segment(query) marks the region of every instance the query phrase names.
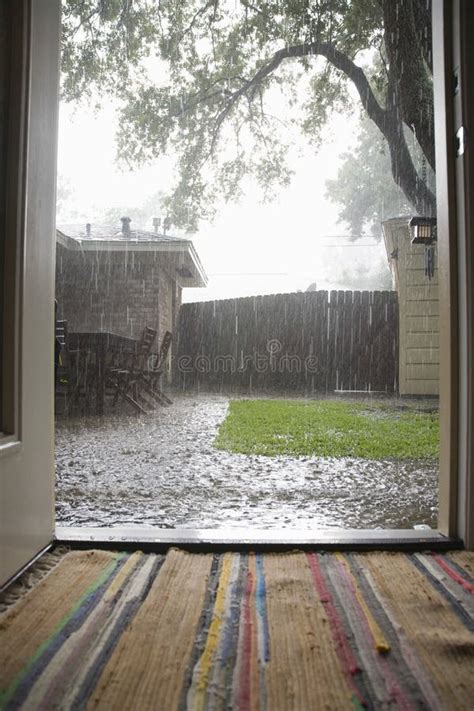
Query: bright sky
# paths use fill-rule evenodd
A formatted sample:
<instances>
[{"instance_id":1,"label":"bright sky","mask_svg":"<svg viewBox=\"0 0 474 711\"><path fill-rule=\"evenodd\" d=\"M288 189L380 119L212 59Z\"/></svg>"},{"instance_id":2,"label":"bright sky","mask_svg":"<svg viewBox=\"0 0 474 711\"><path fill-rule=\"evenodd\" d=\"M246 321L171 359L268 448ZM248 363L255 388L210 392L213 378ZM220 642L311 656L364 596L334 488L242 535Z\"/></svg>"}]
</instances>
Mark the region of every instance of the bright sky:
<instances>
[{"instance_id":1,"label":"bright sky","mask_svg":"<svg viewBox=\"0 0 474 711\"><path fill-rule=\"evenodd\" d=\"M295 172L291 185L277 194L275 201L269 204L260 204L253 189L237 204L223 205L213 224L203 223L192 239L209 278L207 289L184 289L183 301L192 301L304 290L314 281L320 289L344 288L338 281L338 274L343 268L384 259L384 247L334 247L346 241L340 237L345 230L337 222L337 208L325 198L325 182L336 175L341 156L353 143L357 126L357 113L352 118L346 115L334 116L320 151L316 154L314 147L300 143L300 156L292 155L291 166ZM147 197L159 190L166 191L171 185L173 163L168 159L159 160L155 165L132 172L122 172L115 163L114 112L110 107L97 114L83 106L74 111L68 106L61 106L60 116L58 170L61 179L73 192L63 207L63 221L96 222L103 210L117 206L141 206Z\"/></svg>"}]
</instances>

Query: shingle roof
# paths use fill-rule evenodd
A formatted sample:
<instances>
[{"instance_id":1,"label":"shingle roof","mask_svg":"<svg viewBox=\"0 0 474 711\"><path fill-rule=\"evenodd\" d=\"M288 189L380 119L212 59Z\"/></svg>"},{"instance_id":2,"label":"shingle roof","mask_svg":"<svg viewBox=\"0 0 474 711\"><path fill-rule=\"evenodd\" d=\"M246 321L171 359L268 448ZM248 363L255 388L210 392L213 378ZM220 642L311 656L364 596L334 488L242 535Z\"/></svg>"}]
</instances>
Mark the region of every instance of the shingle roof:
<instances>
[{"instance_id":1,"label":"shingle roof","mask_svg":"<svg viewBox=\"0 0 474 711\"><path fill-rule=\"evenodd\" d=\"M151 252L163 252L175 256L178 260L176 271L182 279L182 286L206 286L208 279L192 241L188 239L142 230L130 230L130 234L125 234L115 226L90 224L90 234L88 234L85 222L81 224L73 224L57 225L56 243L69 250L92 251L105 251L124 252L129 251L146 253ZM190 271L189 280L184 272L186 268ZM185 276L187 283L183 282Z\"/></svg>"},{"instance_id":2,"label":"shingle roof","mask_svg":"<svg viewBox=\"0 0 474 711\"><path fill-rule=\"evenodd\" d=\"M91 224L91 230L88 236L85 223L79 224L66 224L57 226L58 231L67 236L80 241L98 241L143 242L166 243L178 243L187 244L189 240L178 237L142 230L135 230L131 229L129 235L123 234L121 230L114 225L101 225Z\"/></svg>"}]
</instances>

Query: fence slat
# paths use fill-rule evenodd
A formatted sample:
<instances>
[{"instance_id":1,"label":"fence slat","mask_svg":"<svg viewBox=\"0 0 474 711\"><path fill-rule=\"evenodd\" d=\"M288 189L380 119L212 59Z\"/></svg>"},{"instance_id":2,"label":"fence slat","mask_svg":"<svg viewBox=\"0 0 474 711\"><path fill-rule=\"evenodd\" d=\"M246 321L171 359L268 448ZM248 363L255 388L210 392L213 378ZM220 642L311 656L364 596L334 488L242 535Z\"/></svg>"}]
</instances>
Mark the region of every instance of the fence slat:
<instances>
[{"instance_id":1,"label":"fence slat","mask_svg":"<svg viewBox=\"0 0 474 711\"><path fill-rule=\"evenodd\" d=\"M346 390L350 390L352 380L351 357L351 343L352 327L353 305L353 291L344 291L344 301L342 319L341 358L341 379L340 388Z\"/></svg>"},{"instance_id":2,"label":"fence slat","mask_svg":"<svg viewBox=\"0 0 474 711\"><path fill-rule=\"evenodd\" d=\"M383 292L373 292L372 297L373 301L372 306L371 339L372 343L371 364L371 390L380 391L384 389L383 374L384 367L383 358L384 360L383 336L385 329L385 310L384 305Z\"/></svg>"},{"instance_id":3,"label":"fence slat","mask_svg":"<svg viewBox=\"0 0 474 711\"><path fill-rule=\"evenodd\" d=\"M360 389L360 378L358 370L359 366L359 347L360 331L361 309L361 293L360 291L353 292L351 328L350 359L350 389L355 390Z\"/></svg>"}]
</instances>

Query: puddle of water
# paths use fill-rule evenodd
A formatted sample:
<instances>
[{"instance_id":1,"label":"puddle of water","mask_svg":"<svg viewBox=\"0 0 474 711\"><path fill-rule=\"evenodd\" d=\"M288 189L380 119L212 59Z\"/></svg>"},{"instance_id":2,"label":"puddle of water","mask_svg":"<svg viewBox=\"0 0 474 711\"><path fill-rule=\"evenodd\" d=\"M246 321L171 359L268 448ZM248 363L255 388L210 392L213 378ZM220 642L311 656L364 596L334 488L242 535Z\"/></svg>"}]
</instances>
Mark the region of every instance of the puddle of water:
<instances>
[{"instance_id":1,"label":"puddle of water","mask_svg":"<svg viewBox=\"0 0 474 711\"><path fill-rule=\"evenodd\" d=\"M438 469L436 463L409 461L370 461L352 458L280 457L273 458L232 454L214 449L212 445L217 428L226 415L228 401L224 396L176 397L173 407L157 409L151 416L140 418L115 415L102 418L58 419L56 429L57 523L66 526L154 526L164 528L216 528L238 526L265 528L408 528L422 524L436 527L438 504Z\"/></svg>"}]
</instances>

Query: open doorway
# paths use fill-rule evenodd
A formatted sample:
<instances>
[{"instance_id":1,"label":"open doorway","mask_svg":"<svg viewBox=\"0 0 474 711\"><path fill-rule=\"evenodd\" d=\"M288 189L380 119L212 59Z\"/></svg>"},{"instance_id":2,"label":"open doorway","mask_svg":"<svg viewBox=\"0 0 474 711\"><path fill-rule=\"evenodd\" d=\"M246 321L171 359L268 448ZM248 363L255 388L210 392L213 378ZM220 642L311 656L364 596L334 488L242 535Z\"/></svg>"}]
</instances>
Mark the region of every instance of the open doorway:
<instances>
[{"instance_id":1,"label":"open doorway","mask_svg":"<svg viewBox=\"0 0 474 711\"><path fill-rule=\"evenodd\" d=\"M410 2L410 12L399 12L397 2L371 3L361 15L354 3L298 6L288 3L169 3L159 7L126 3L64 6L63 89L65 98L81 104L63 103L60 136L56 290L57 306L57 520L60 525L218 528L224 526L315 529L437 527L439 308L435 230L422 242L422 227L434 227L434 139L430 12L426 3ZM135 171L121 176L111 163L116 147ZM89 107L97 102L103 107L95 116ZM412 216L428 219L409 227Z\"/></svg>"}]
</instances>

